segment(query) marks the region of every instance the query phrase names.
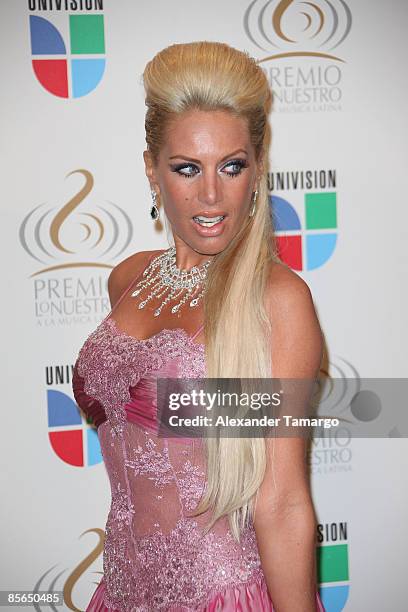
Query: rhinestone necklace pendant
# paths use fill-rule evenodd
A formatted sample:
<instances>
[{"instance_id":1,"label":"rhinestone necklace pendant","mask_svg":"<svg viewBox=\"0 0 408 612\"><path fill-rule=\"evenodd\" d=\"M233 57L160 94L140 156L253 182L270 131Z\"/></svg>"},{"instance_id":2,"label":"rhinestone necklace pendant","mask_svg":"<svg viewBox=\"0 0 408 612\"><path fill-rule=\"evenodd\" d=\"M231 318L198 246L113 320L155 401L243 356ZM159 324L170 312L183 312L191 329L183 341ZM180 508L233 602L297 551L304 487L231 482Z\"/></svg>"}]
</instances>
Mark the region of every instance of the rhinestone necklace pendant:
<instances>
[{"instance_id":1,"label":"rhinestone necklace pendant","mask_svg":"<svg viewBox=\"0 0 408 612\"><path fill-rule=\"evenodd\" d=\"M176 264L176 250L174 246L153 259L144 271L142 277L131 294L132 297L137 297L145 290L149 291L148 295L138 303L138 308L142 309L154 298L165 297L154 313L155 318L160 315L164 307L172 301L179 300L171 309L172 314L177 313L188 300L190 307L195 308L205 293L205 285L210 259L200 266L194 266L189 270L180 270Z\"/></svg>"}]
</instances>

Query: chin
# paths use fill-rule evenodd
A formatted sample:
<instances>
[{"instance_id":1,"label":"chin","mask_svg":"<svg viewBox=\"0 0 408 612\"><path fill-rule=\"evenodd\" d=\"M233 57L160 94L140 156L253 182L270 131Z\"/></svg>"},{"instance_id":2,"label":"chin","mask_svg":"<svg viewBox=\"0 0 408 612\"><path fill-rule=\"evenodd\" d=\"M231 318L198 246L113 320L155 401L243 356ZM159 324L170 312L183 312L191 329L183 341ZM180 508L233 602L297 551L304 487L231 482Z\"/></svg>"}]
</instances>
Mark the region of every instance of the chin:
<instances>
[{"instance_id":1,"label":"chin","mask_svg":"<svg viewBox=\"0 0 408 612\"><path fill-rule=\"evenodd\" d=\"M230 243L230 240L222 240L215 238L207 238L204 240L198 242L196 241L191 241L189 244L194 251L202 255L214 256L220 253L226 249Z\"/></svg>"}]
</instances>

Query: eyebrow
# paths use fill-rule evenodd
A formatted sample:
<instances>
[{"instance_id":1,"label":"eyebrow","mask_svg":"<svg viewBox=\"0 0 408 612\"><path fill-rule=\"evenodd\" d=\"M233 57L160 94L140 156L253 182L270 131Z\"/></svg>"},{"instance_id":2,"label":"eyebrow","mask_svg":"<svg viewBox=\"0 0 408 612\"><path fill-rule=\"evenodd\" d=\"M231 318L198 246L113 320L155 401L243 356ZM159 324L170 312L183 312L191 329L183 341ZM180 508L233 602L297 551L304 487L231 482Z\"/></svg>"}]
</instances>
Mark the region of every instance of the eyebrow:
<instances>
[{"instance_id":1,"label":"eyebrow","mask_svg":"<svg viewBox=\"0 0 408 612\"><path fill-rule=\"evenodd\" d=\"M169 160L180 158L188 160L198 164L202 162L198 160L185 155L176 155L174 156L169 157ZM227 155L220 160L222 162L229 158L234 156L238 154L239 152L243 152L244 154L248 155L247 151L243 149L238 149Z\"/></svg>"}]
</instances>

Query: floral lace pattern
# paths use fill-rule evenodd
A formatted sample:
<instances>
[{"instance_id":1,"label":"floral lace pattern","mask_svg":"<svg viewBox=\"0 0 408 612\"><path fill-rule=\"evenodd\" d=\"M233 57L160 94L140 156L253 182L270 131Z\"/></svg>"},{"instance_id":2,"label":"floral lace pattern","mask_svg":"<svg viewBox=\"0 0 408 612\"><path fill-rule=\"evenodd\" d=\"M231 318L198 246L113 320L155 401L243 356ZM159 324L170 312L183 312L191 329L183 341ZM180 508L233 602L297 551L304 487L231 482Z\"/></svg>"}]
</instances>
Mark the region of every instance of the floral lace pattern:
<instances>
[{"instance_id":1,"label":"floral lace pattern","mask_svg":"<svg viewBox=\"0 0 408 612\"><path fill-rule=\"evenodd\" d=\"M119 330L113 319L107 318L90 335L81 349L78 358L78 374L85 379L84 389L87 394L102 403L111 426L113 435L121 435L126 421L126 413L124 406L130 399L129 387L135 386L146 373L160 369L166 362L176 358L181 358L181 376L194 378L205 375L204 346L194 342L185 330L181 329L164 330L145 340L139 340Z\"/></svg>"},{"instance_id":2,"label":"floral lace pattern","mask_svg":"<svg viewBox=\"0 0 408 612\"><path fill-rule=\"evenodd\" d=\"M126 556L120 566L118 574L111 574L106 577L107 587L106 604L123 611L136 610L156 611L169 609L174 605L185 606L185 610L192 610L208 601L209 594L235 584L260 579L262 573L253 530L249 529L243 532L241 544L237 544L230 535L218 536L210 532L204 536L194 520L180 519L170 534L166 536L159 532L137 540L137 569L132 572L126 570ZM114 545L111 541L107 547L107 560L116 554L111 550Z\"/></svg>"},{"instance_id":3,"label":"floral lace pattern","mask_svg":"<svg viewBox=\"0 0 408 612\"><path fill-rule=\"evenodd\" d=\"M151 393L156 376L174 376L197 378L206 376L204 345L198 344L183 329L163 330L147 340L139 340L119 330L113 320L107 319L88 337L80 351L76 366L84 382L84 393L80 396L85 411L91 397L97 400L105 410L107 421L99 426L98 433L105 464L111 484L112 500L105 531L103 565L106 588L104 599L106 607L125 612L154 612L164 610L195 611L223 588L263 578L253 525L249 525L243 532L240 544L233 539L225 516L216 526L205 535L201 527L207 523L207 516L191 517L185 515L196 508L206 485L205 463L199 441L176 441L159 437L136 422L129 421L128 411L133 407L150 417L157 402Z\"/></svg>"},{"instance_id":4,"label":"floral lace pattern","mask_svg":"<svg viewBox=\"0 0 408 612\"><path fill-rule=\"evenodd\" d=\"M147 432L144 432L146 437L145 445L138 444L136 448L130 451L131 455L126 458L124 463L134 476L145 476L150 480L154 482L154 486L162 490L166 485L174 484L178 487L179 497L184 509L190 511L195 509L203 492L205 484L205 472L195 465L188 459L182 463L182 465L177 471L170 461L168 445L166 440L161 451L157 449L157 444ZM162 496L158 496L157 499L162 499Z\"/></svg>"},{"instance_id":5,"label":"floral lace pattern","mask_svg":"<svg viewBox=\"0 0 408 612\"><path fill-rule=\"evenodd\" d=\"M130 468L135 475L147 476L149 480L153 480L156 487L162 488L174 480L171 463L170 462L168 448L165 446L162 452L156 450L157 445L151 437L148 437L144 448L139 444L135 450L132 457L125 460L125 466Z\"/></svg>"},{"instance_id":6,"label":"floral lace pattern","mask_svg":"<svg viewBox=\"0 0 408 612\"><path fill-rule=\"evenodd\" d=\"M177 473L177 477L180 499L186 510L190 511L195 509L203 493L205 485L205 473L201 471L199 467L192 464L190 460L184 462L182 468Z\"/></svg>"},{"instance_id":7,"label":"floral lace pattern","mask_svg":"<svg viewBox=\"0 0 408 612\"><path fill-rule=\"evenodd\" d=\"M111 510L110 511L119 529L122 530L127 526L131 525L135 510L130 498L126 491L121 486L120 482L118 482L112 494Z\"/></svg>"}]
</instances>

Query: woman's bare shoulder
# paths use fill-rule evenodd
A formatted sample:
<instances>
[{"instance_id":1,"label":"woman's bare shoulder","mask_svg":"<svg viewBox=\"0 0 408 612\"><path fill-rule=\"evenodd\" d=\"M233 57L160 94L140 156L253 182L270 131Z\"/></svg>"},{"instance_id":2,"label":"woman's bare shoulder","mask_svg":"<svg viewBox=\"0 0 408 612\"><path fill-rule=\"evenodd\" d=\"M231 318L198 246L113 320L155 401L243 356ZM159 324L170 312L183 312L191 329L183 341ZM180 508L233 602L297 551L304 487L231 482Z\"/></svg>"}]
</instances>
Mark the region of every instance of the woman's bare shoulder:
<instances>
[{"instance_id":1,"label":"woman's bare shoulder","mask_svg":"<svg viewBox=\"0 0 408 612\"><path fill-rule=\"evenodd\" d=\"M112 307L131 282L134 279L143 271L152 256L160 254L164 250L156 250L152 251L143 251L135 253L123 260L114 267L111 272L108 279L108 290Z\"/></svg>"},{"instance_id":2,"label":"woman's bare shoulder","mask_svg":"<svg viewBox=\"0 0 408 612\"><path fill-rule=\"evenodd\" d=\"M284 264L275 261L269 270L266 291L266 307L273 330L273 339L274 345L273 356L275 375L295 378L306 375L313 378L321 363L323 347L323 336L310 289L308 285L299 275Z\"/></svg>"},{"instance_id":3,"label":"woman's bare shoulder","mask_svg":"<svg viewBox=\"0 0 408 612\"><path fill-rule=\"evenodd\" d=\"M288 266L282 262L278 261L271 261L268 271L266 286L266 295L267 301L270 306L274 305L276 307L287 299L299 295L299 297L304 296L304 299L311 298L311 293L308 284L294 271Z\"/></svg>"}]
</instances>

